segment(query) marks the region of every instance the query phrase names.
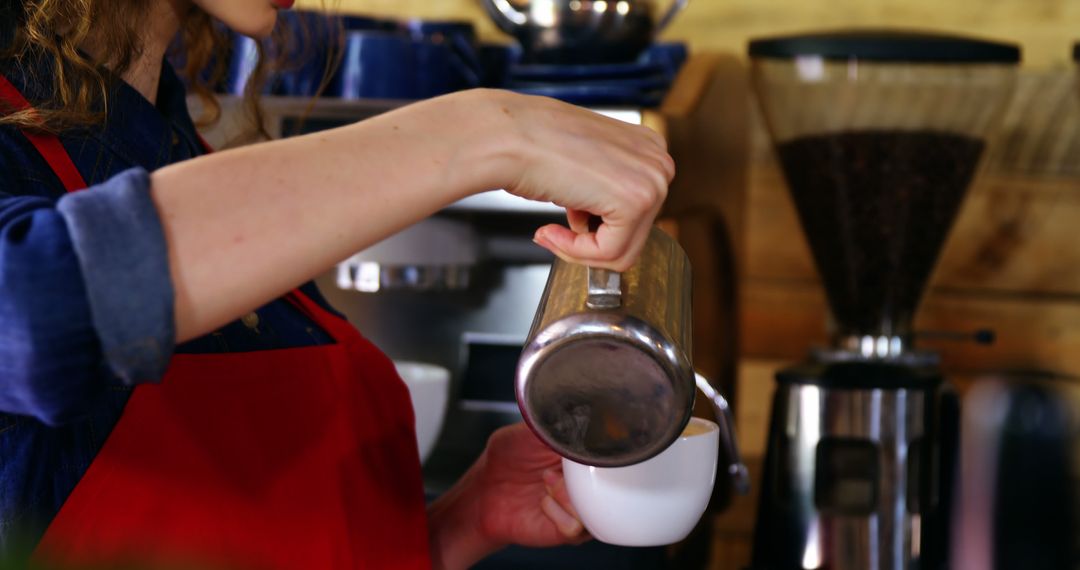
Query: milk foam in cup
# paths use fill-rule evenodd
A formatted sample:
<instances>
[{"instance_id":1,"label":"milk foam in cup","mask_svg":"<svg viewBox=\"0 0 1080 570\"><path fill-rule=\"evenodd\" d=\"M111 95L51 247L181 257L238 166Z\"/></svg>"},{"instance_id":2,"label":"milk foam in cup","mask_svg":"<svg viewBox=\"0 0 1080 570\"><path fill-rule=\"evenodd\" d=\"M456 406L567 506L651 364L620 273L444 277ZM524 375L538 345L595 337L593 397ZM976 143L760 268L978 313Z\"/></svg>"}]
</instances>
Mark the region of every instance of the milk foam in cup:
<instances>
[{"instance_id":1,"label":"milk foam in cup","mask_svg":"<svg viewBox=\"0 0 1080 570\"><path fill-rule=\"evenodd\" d=\"M678 439L660 454L641 463L625 467L605 468L584 465L563 458L563 471L570 498L586 529L598 540L614 545L639 547L667 545L680 541L688 535L705 512L715 481L718 460L719 428L714 422L693 417Z\"/></svg>"}]
</instances>

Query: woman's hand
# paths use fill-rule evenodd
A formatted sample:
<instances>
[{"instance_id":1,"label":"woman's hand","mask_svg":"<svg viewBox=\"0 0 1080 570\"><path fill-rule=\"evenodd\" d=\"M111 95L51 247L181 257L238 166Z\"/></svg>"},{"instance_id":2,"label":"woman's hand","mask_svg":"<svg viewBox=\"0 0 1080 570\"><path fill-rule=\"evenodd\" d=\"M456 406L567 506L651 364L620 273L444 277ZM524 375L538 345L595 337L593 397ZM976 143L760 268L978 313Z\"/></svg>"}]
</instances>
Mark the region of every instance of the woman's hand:
<instances>
[{"instance_id":1,"label":"woman's hand","mask_svg":"<svg viewBox=\"0 0 1080 570\"><path fill-rule=\"evenodd\" d=\"M644 127L624 123L581 108L543 98L489 90L474 90L423 101L344 127L218 153L156 170L151 176L151 193L160 215L168 248L175 299L176 336L178 343L200 336L279 296L349 256L471 194L501 188L530 199L551 201L567 208L570 228L550 224L536 231L535 240L566 260L623 271L637 259L674 175L674 167L661 136ZM588 230L589 215L601 216L602 224L594 234Z\"/></svg>"},{"instance_id":2,"label":"woman's hand","mask_svg":"<svg viewBox=\"0 0 1080 570\"><path fill-rule=\"evenodd\" d=\"M453 570L467 567L492 552L510 544L538 547L546 547L584 542L588 538L572 507L563 482L560 457L540 442L523 423L497 430L491 437L483 455L457 484L430 507L429 518L432 554L435 568Z\"/></svg>"},{"instance_id":3,"label":"woman's hand","mask_svg":"<svg viewBox=\"0 0 1080 570\"><path fill-rule=\"evenodd\" d=\"M475 91L457 95L463 99L476 99L470 106L479 110L495 134L486 141L483 171L491 177L488 186L501 188L528 199L553 202L566 208L570 229L557 225L546 226L536 231L536 242L568 261L623 270L636 261L675 174L675 165L667 150L664 138L647 127L625 123L582 108L553 100L498 91ZM594 234L589 232L588 223L590 215L600 216L602 223Z\"/></svg>"}]
</instances>

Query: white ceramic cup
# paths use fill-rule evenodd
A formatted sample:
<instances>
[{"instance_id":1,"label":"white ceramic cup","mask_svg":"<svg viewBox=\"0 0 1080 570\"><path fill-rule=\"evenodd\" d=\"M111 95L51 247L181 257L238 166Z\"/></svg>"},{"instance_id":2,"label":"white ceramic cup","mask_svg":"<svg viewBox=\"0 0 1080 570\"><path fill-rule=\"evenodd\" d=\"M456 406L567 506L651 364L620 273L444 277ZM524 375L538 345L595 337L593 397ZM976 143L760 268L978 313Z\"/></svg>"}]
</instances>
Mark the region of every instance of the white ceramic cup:
<instances>
[{"instance_id":1,"label":"white ceramic cup","mask_svg":"<svg viewBox=\"0 0 1080 570\"><path fill-rule=\"evenodd\" d=\"M609 544L638 547L667 545L680 541L690 533L704 513L710 498L715 480L718 460L719 429L716 423L700 418L692 418L688 428L701 428L702 433L687 435L686 431L669 447L658 455L644 462L626 467L604 468L583 465L563 458L563 471L570 499L584 525L594 538Z\"/></svg>"},{"instance_id":2,"label":"white ceramic cup","mask_svg":"<svg viewBox=\"0 0 1080 570\"><path fill-rule=\"evenodd\" d=\"M429 364L401 361L394 361L398 373L408 388L412 402L416 421L416 432L421 463L426 461L439 437L443 425L449 392L450 371L445 368Z\"/></svg>"}]
</instances>

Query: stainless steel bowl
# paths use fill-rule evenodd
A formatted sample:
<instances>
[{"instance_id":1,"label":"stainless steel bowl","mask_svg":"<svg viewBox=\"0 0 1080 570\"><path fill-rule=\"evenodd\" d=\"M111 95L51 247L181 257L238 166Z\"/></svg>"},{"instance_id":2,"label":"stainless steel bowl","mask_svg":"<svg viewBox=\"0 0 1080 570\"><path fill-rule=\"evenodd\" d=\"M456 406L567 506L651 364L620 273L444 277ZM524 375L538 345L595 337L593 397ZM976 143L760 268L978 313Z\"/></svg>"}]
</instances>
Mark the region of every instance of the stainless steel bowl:
<instances>
[{"instance_id":1,"label":"stainless steel bowl","mask_svg":"<svg viewBox=\"0 0 1080 570\"><path fill-rule=\"evenodd\" d=\"M534 0L520 7L509 0L482 0L485 9L501 29L517 38L523 48L523 61L527 63L566 64L588 64L630 62L636 59L687 4L689 0L676 0L663 16L657 19L655 4L650 0Z\"/></svg>"}]
</instances>

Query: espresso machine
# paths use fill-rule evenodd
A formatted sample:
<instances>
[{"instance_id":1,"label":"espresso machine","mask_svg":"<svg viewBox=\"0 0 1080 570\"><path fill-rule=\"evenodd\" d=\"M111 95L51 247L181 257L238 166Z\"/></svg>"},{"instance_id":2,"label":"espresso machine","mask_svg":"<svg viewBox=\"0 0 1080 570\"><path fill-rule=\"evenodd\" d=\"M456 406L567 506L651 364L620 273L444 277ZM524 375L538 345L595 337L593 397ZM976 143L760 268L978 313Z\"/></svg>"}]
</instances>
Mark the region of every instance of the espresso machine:
<instances>
[{"instance_id":1,"label":"espresso machine","mask_svg":"<svg viewBox=\"0 0 1080 570\"><path fill-rule=\"evenodd\" d=\"M806 361L777 373L752 563L754 569L907 570L945 567L949 496L954 468L959 408L939 370L937 354L914 348L913 318L932 269L979 164L986 142L1009 101L1020 51L1016 46L958 37L903 32L847 31L760 39L750 43L753 85L823 285L830 312L830 345L813 351Z\"/></svg>"}]
</instances>

